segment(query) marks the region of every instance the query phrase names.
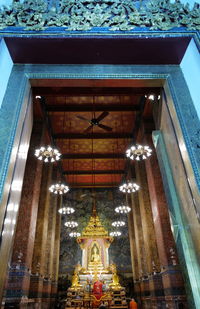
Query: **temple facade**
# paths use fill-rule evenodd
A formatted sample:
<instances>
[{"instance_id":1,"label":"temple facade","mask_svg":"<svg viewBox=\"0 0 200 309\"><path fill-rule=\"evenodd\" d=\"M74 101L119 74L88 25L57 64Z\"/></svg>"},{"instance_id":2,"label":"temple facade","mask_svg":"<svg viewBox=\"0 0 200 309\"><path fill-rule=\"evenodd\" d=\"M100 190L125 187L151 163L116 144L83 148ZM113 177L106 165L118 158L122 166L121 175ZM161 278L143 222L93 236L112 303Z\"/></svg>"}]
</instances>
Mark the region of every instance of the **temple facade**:
<instances>
[{"instance_id":1,"label":"temple facade","mask_svg":"<svg viewBox=\"0 0 200 309\"><path fill-rule=\"evenodd\" d=\"M16 308L97 307L102 303L108 307L117 308L126 308L131 297L135 298L140 308L200 308L200 198L199 194L200 184L200 122L199 91L200 69L200 5L191 1L148 1L94 0L52 1L40 0L2 1L0 12L0 237L0 296L2 308ZM153 152L148 157L139 155L126 157L126 151L133 144L131 152L139 145L148 145ZM42 162L46 154L35 157L35 150L46 145L51 148L47 152L51 162ZM65 193L62 188L54 194L48 188L54 183L59 187L62 181L67 187ZM113 226L113 222L124 221L119 238ZM119 184L137 184L138 188L130 185L125 193L118 191ZM75 219L79 225L75 228L64 223ZM91 215L94 191L96 192L97 214L95 206ZM55 146L61 153L61 159L57 161L57 154L51 151ZM94 286L102 291L99 298Z\"/></svg>"}]
</instances>

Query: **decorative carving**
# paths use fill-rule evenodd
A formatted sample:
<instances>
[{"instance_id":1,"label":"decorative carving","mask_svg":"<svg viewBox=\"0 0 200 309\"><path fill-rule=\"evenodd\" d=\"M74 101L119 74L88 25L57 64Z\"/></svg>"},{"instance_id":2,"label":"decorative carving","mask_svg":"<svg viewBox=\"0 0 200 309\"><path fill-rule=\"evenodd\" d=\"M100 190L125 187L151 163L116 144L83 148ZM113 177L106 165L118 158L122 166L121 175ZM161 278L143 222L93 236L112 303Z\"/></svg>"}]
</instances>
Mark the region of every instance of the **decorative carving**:
<instances>
[{"instance_id":1,"label":"decorative carving","mask_svg":"<svg viewBox=\"0 0 200 309\"><path fill-rule=\"evenodd\" d=\"M111 239L108 235L108 231L104 228L98 216L91 216L87 226L85 228L82 232L81 236L77 238L78 243L83 238L92 237L96 237L94 236L101 238L107 237L107 239Z\"/></svg>"},{"instance_id":2,"label":"decorative carving","mask_svg":"<svg viewBox=\"0 0 200 309\"><path fill-rule=\"evenodd\" d=\"M38 31L46 29L50 27L62 27L67 31L86 31L96 27L103 28L114 31L129 31L137 27L146 27L152 30L169 30L178 27L185 27L188 29L200 30L200 6L196 2L191 10L188 4L184 5L178 0L173 3L168 0L148 0L144 1L122 0L62 0L58 1L53 5L49 5L48 1L42 0L26 0L23 2L19 0L15 0L9 7L3 6L0 10L0 30L11 26L24 28L25 30Z\"/></svg>"}]
</instances>

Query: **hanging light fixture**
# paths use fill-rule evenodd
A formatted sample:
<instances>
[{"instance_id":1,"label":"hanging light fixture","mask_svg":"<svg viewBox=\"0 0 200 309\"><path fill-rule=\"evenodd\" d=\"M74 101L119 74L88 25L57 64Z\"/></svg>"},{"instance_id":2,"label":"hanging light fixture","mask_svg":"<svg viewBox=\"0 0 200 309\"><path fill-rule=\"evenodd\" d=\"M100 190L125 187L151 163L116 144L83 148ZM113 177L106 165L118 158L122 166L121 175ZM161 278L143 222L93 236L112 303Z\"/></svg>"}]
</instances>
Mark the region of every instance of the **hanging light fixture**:
<instances>
[{"instance_id":1,"label":"hanging light fixture","mask_svg":"<svg viewBox=\"0 0 200 309\"><path fill-rule=\"evenodd\" d=\"M75 209L71 207L63 207L61 208L57 211L61 214L65 214L63 215L67 214L71 214L75 212Z\"/></svg>"},{"instance_id":2,"label":"hanging light fixture","mask_svg":"<svg viewBox=\"0 0 200 309\"><path fill-rule=\"evenodd\" d=\"M120 205L122 206L119 206L115 208L115 212L123 214L126 214L130 212L131 210L131 208L130 207L125 205Z\"/></svg>"},{"instance_id":3,"label":"hanging light fixture","mask_svg":"<svg viewBox=\"0 0 200 309\"><path fill-rule=\"evenodd\" d=\"M147 159L152 154L152 150L149 146L145 146L137 144L132 146L126 151L126 157L130 158L131 160L135 160L140 161L138 160Z\"/></svg>"},{"instance_id":4,"label":"hanging light fixture","mask_svg":"<svg viewBox=\"0 0 200 309\"><path fill-rule=\"evenodd\" d=\"M78 226L78 223L75 221L68 221L64 223L65 226L70 228L74 228Z\"/></svg>"},{"instance_id":5,"label":"hanging light fixture","mask_svg":"<svg viewBox=\"0 0 200 309\"><path fill-rule=\"evenodd\" d=\"M120 227L125 226L125 222L120 220L112 222L112 226L116 227Z\"/></svg>"},{"instance_id":6,"label":"hanging light fixture","mask_svg":"<svg viewBox=\"0 0 200 309\"><path fill-rule=\"evenodd\" d=\"M68 186L61 183L56 183L58 184L54 184L49 187L49 191L55 194L63 195L64 194L68 192L69 191L69 187Z\"/></svg>"},{"instance_id":7,"label":"hanging light fixture","mask_svg":"<svg viewBox=\"0 0 200 309\"><path fill-rule=\"evenodd\" d=\"M77 237L81 236L82 235L78 232L72 232L68 234L70 235L68 236L76 238Z\"/></svg>"},{"instance_id":8,"label":"hanging light fixture","mask_svg":"<svg viewBox=\"0 0 200 309\"><path fill-rule=\"evenodd\" d=\"M61 153L55 148L50 147L52 146L48 146L46 147L43 146L38 149L35 150L35 155L39 160L43 160L45 162L54 162L60 160Z\"/></svg>"},{"instance_id":9,"label":"hanging light fixture","mask_svg":"<svg viewBox=\"0 0 200 309\"><path fill-rule=\"evenodd\" d=\"M122 233L119 231L112 231L114 232L110 232L110 236L114 237L118 237L121 236Z\"/></svg>"},{"instance_id":10,"label":"hanging light fixture","mask_svg":"<svg viewBox=\"0 0 200 309\"><path fill-rule=\"evenodd\" d=\"M119 187L119 190L124 193L132 193L137 191L138 189L139 191L140 186L135 183L134 183L130 181L127 183L125 183Z\"/></svg>"}]
</instances>

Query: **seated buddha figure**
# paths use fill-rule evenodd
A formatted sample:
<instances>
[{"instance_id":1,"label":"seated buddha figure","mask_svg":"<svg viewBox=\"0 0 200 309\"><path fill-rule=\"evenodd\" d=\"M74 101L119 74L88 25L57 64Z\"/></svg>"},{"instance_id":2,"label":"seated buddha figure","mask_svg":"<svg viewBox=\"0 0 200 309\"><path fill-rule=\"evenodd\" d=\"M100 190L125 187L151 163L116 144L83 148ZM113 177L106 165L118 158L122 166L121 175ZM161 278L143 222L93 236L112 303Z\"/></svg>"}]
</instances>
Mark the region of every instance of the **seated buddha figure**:
<instances>
[{"instance_id":1,"label":"seated buddha figure","mask_svg":"<svg viewBox=\"0 0 200 309\"><path fill-rule=\"evenodd\" d=\"M81 286L79 282L78 267L79 266L76 266L74 272L74 273L72 277L72 283L71 287L73 288L77 288Z\"/></svg>"},{"instance_id":2,"label":"seated buddha figure","mask_svg":"<svg viewBox=\"0 0 200 309\"><path fill-rule=\"evenodd\" d=\"M96 245L94 245L92 249L91 256L91 262L100 262L101 260L99 253L99 251Z\"/></svg>"},{"instance_id":3,"label":"seated buddha figure","mask_svg":"<svg viewBox=\"0 0 200 309\"><path fill-rule=\"evenodd\" d=\"M110 265L110 268L112 272L112 283L110 285L111 287L116 288L120 287L119 278L117 274L117 269L115 264L114 263Z\"/></svg>"}]
</instances>

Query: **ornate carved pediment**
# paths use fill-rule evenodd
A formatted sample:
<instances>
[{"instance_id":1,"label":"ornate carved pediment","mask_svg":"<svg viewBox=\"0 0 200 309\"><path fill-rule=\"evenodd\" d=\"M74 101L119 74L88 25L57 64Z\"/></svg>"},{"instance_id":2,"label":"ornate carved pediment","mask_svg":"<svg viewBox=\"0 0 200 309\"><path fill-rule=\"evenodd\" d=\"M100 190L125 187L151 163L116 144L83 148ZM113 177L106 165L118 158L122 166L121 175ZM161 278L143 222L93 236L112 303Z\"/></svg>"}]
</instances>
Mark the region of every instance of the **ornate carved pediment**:
<instances>
[{"instance_id":1,"label":"ornate carved pediment","mask_svg":"<svg viewBox=\"0 0 200 309\"><path fill-rule=\"evenodd\" d=\"M147 28L154 30L169 30L178 27L185 27L189 29L200 30L200 7L196 3L191 10L188 4L184 5L178 0L173 3L168 0L148 0L144 1L122 0L69 0L53 1L49 2L44 0L27 0L23 1L14 1L9 7L3 6L0 11L0 30L11 26L16 27L21 27L26 30L36 30L34 31L44 30L50 27L61 27L67 31L87 31L97 27L107 30L118 31L130 31L136 27Z\"/></svg>"}]
</instances>

